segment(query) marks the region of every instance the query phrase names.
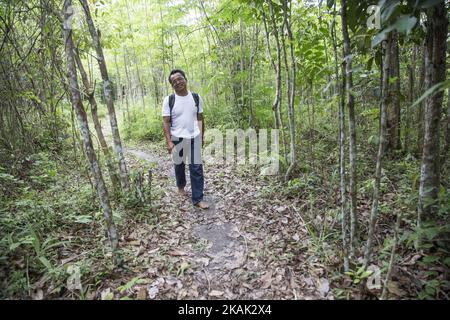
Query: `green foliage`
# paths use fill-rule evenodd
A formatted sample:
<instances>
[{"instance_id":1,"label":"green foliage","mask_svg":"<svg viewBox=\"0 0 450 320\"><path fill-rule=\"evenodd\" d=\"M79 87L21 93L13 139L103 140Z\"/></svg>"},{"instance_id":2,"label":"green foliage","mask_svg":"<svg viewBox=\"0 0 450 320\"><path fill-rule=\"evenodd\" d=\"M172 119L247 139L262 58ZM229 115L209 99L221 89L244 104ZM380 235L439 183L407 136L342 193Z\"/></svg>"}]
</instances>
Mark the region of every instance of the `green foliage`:
<instances>
[{"instance_id":1,"label":"green foliage","mask_svg":"<svg viewBox=\"0 0 450 320\"><path fill-rule=\"evenodd\" d=\"M160 141L164 138L163 134L162 119L159 109L153 109L147 108L143 111L142 106L135 105L130 111L130 115L131 121L124 122L124 119L122 118L121 128L125 134L125 139L133 139L139 141Z\"/></svg>"},{"instance_id":2,"label":"green foliage","mask_svg":"<svg viewBox=\"0 0 450 320\"><path fill-rule=\"evenodd\" d=\"M351 270L344 273L347 275L351 278L354 284L359 284L363 279L367 279L373 272L372 270L365 270L364 266L361 266L355 270Z\"/></svg>"},{"instance_id":3,"label":"green foliage","mask_svg":"<svg viewBox=\"0 0 450 320\"><path fill-rule=\"evenodd\" d=\"M444 293L448 287L450 281L444 280L432 279L434 280L427 281L423 290L419 293L418 298L420 299L429 300L433 300L438 299L441 297L441 293Z\"/></svg>"},{"instance_id":4,"label":"green foliage","mask_svg":"<svg viewBox=\"0 0 450 320\"><path fill-rule=\"evenodd\" d=\"M32 163L28 172L28 178L33 186L37 188L44 187L53 183L56 181L57 171L57 163L50 160L48 153L43 152L35 154L24 159Z\"/></svg>"},{"instance_id":5,"label":"green foliage","mask_svg":"<svg viewBox=\"0 0 450 320\"><path fill-rule=\"evenodd\" d=\"M26 168L18 178L4 172L0 177L10 186L14 184L14 192L0 199L0 251L4 253L0 259L0 269L6 276L7 281L0 285L0 297L29 297L33 285L40 279L41 286L46 285L50 287L49 294L58 295L65 289L67 279L69 275L59 261L62 253L73 250L75 243L63 236L68 232L76 231L81 225L100 226L99 221L103 217L93 214L100 208L93 195L93 191L88 182L83 180L83 186L76 185L80 178L74 179L80 173L72 170L75 166L74 159L67 157L62 159L53 157L49 154L40 153L28 156L22 168ZM85 262L80 269L84 270Z\"/></svg>"},{"instance_id":6,"label":"green foliage","mask_svg":"<svg viewBox=\"0 0 450 320\"><path fill-rule=\"evenodd\" d=\"M134 285L142 283L145 281L139 277L135 277L132 279L124 285L117 288L121 294L122 293L129 291Z\"/></svg>"}]
</instances>

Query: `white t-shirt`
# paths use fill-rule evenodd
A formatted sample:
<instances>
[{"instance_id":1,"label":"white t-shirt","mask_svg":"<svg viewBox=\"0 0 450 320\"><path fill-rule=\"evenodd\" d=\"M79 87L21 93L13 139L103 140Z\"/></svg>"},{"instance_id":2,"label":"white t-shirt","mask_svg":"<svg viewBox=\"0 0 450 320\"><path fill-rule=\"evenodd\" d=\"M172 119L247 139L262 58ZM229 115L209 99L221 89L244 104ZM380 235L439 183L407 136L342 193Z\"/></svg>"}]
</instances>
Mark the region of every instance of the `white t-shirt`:
<instances>
[{"instance_id":1,"label":"white t-shirt","mask_svg":"<svg viewBox=\"0 0 450 320\"><path fill-rule=\"evenodd\" d=\"M197 109L195 105L195 101L193 95L189 90L188 95L184 96L180 96L175 93L175 100L174 105L172 111L172 117L171 136L182 138L193 138L197 136L200 132L197 120ZM162 116L170 116L169 99L169 95L163 100ZM199 106L198 113L203 113L202 99L199 95Z\"/></svg>"}]
</instances>

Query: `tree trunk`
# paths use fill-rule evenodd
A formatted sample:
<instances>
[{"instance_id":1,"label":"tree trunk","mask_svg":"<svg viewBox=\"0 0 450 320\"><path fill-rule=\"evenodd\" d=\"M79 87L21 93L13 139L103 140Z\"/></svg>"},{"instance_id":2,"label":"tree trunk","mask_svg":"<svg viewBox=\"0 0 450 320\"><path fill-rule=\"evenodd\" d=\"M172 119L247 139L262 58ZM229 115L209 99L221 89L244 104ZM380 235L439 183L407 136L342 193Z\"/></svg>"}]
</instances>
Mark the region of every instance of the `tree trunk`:
<instances>
[{"instance_id":1,"label":"tree trunk","mask_svg":"<svg viewBox=\"0 0 450 320\"><path fill-rule=\"evenodd\" d=\"M283 0L283 5L284 25L287 31L288 38L289 42L290 60L290 65L291 67L289 71L289 65L287 61L287 57L285 45L284 36L282 36L283 53L285 58L286 76L287 97L288 105L288 115L290 135L290 165L285 175L285 180L288 180L292 171L296 165L296 127L294 106L295 100L296 67L295 59L294 54L293 41L294 41L290 25L291 19L290 5L287 0ZM289 11L289 17L287 16Z\"/></svg>"},{"instance_id":2,"label":"tree trunk","mask_svg":"<svg viewBox=\"0 0 450 320\"><path fill-rule=\"evenodd\" d=\"M265 12L264 6L262 4L261 6L262 14L265 30L266 35L267 51L272 67L275 73L278 71L271 53L270 40L270 36L269 29L267 23L267 18ZM274 125L276 130L279 129L277 111L275 107L275 102L272 107L274 119Z\"/></svg>"},{"instance_id":3,"label":"tree trunk","mask_svg":"<svg viewBox=\"0 0 450 320\"><path fill-rule=\"evenodd\" d=\"M400 84L399 61L399 55L398 34L396 31L392 31L389 37L387 54L391 55L390 59L389 74L390 79L389 84L389 90L388 92L389 96L387 110L387 141L386 150L397 150L401 148L400 137ZM392 79L396 79L393 82Z\"/></svg>"},{"instance_id":4,"label":"tree trunk","mask_svg":"<svg viewBox=\"0 0 450 320\"><path fill-rule=\"evenodd\" d=\"M118 55L114 54L114 62L116 71L117 79L117 86L116 84L117 92L117 100L120 100L120 105L122 108L123 104L123 93L122 88L123 90L123 85L120 76L120 70L117 61L117 56ZM125 121L125 118L124 119Z\"/></svg>"},{"instance_id":5,"label":"tree trunk","mask_svg":"<svg viewBox=\"0 0 450 320\"><path fill-rule=\"evenodd\" d=\"M103 82L103 86L105 99L108 110L110 120L115 151L119 165L119 169L122 185L125 190L128 190L130 186L122 145L114 107L112 92L112 85L109 79L106 63L98 34L93 22L87 0L80 0L84 10L87 22L92 39L93 39L96 50L99 67Z\"/></svg>"},{"instance_id":6,"label":"tree trunk","mask_svg":"<svg viewBox=\"0 0 450 320\"><path fill-rule=\"evenodd\" d=\"M127 116L127 127L128 129L131 124L130 112L129 103L129 99L131 91L132 84L131 83L128 70L128 66L127 51L125 45L124 48L124 57L123 55L124 61L124 67L127 84L127 85L124 95L125 93L125 97Z\"/></svg>"},{"instance_id":7,"label":"tree trunk","mask_svg":"<svg viewBox=\"0 0 450 320\"><path fill-rule=\"evenodd\" d=\"M347 7L346 0L342 0L341 5L341 9L342 29L344 45L343 47L345 71L346 75L346 85L347 107L349 111L349 124L350 146L349 150L350 170L349 196L350 200L350 220L351 224L350 233L350 255L354 257L357 244L357 234L358 230L357 225L357 217L356 213L357 207L357 179L356 162L357 160L355 118L353 89L352 68L352 59L350 41L347 22Z\"/></svg>"},{"instance_id":8,"label":"tree trunk","mask_svg":"<svg viewBox=\"0 0 450 320\"><path fill-rule=\"evenodd\" d=\"M164 21L163 20L161 5L160 3L159 10L160 15L161 31L161 47L162 53L161 51L162 75L163 88L164 88L163 96L167 95L169 90L167 85L167 81L165 80L166 70L165 52L164 35L165 31L163 25Z\"/></svg>"},{"instance_id":9,"label":"tree trunk","mask_svg":"<svg viewBox=\"0 0 450 320\"><path fill-rule=\"evenodd\" d=\"M444 131L445 141L445 143L443 149L443 154L441 162L443 166L447 163L447 161L450 149L450 88L448 89L447 100L447 118Z\"/></svg>"},{"instance_id":10,"label":"tree trunk","mask_svg":"<svg viewBox=\"0 0 450 320\"><path fill-rule=\"evenodd\" d=\"M242 17L240 17L239 20L239 36L240 58L240 64L239 62L240 70L240 77L241 95L241 107L242 113L243 115L246 106L245 99L244 83L245 61L244 39L243 30Z\"/></svg>"},{"instance_id":11,"label":"tree trunk","mask_svg":"<svg viewBox=\"0 0 450 320\"><path fill-rule=\"evenodd\" d=\"M439 131L443 99L443 90L433 94L426 99L424 118L425 123L424 132L424 138L419 192L418 223L420 228L422 220L432 219L437 213L438 208L437 204L440 182L439 162L440 158L439 140L440 130ZM445 1L442 1L434 7L428 10L427 14L426 53L428 64L425 66L428 89L441 82L445 81L446 63L447 31L448 22Z\"/></svg>"},{"instance_id":12,"label":"tree trunk","mask_svg":"<svg viewBox=\"0 0 450 320\"><path fill-rule=\"evenodd\" d=\"M138 85L137 83L137 88L139 88L139 94L141 98L142 106L144 113L145 111L144 90L144 88L143 83L141 79L141 74L139 66L141 64L138 60L138 59L135 48L134 39L132 35L131 37L131 41L132 45L133 53L134 64L136 69L136 74ZM131 27L131 22L129 6L128 1L126 0L125 2L128 20L128 27L131 35L133 31Z\"/></svg>"},{"instance_id":13,"label":"tree trunk","mask_svg":"<svg viewBox=\"0 0 450 320\"><path fill-rule=\"evenodd\" d=\"M342 219L341 222L343 253L344 257L344 270L346 273L349 269L348 244L347 238L348 236L348 217L346 193L346 188L345 157L345 100L344 98L345 74L343 69L343 74L342 81L340 81L337 49L336 30L336 19L332 20L331 33L333 47L335 70L335 78L339 100L338 114L339 122L339 141L340 161L339 165L340 179L340 207ZM336 17L336 1L334 4L335 19Z\"/></svg>"},{"instance_id":14,"label":"tree trunk","mask_svg":"<svg viewBox=\"0 0 450 320\"><path fill-rule=\"evenodd\" d=\"M276 95L275 99L273 103L273 110L277 112L278 121L279 127L281 133L283 148L283 157L286 162L287 159L286 142L284 130L283 119L282 115L281 86L281 60L280 45L278 33L278 28L276 24L272 2L272 0L266 0L269 5L273 31L275 39L276 47L277 64L276 67Z\"/></svg>"},{"instance_id":15,"label":"tree trunk","mask_svg":"<svg viewBox=\"0 0 450 320\"><path fill-rule=\"evenodd\" d=\"M254 102L253 92L254 82L254 60L256 55L258 51L259 42L258 39L260 30L258 25L255 25L255 43L254 47L251 48L250 60L249 65L249 80L248 84L249 100L249 126L252 128L256 127L255 126Z\"/></svg>"},{"instance_id":16,"label":"tree trunk","mask_svg":"<svg viewBox=\"0 0 450 320\"><path fill-rule=\"evenodd\" d=\"M72 38L72 34L71 21L73 12L72 7L71 0L65 0L64 5L64 25L63 30L65 42L65 49L67 61L68 78L70 86L71 100L73 107L77 111L78 120L83 139L85 151L90 164L91 170L95 179L95 186L102 206L107 228L109 238L115 262L117 262L118 236L114 222L111 207L109 201L108 192L105 185L92 143L86 113L83 106L77 79L76 67L74 57L74 46Z\"/></svg>"},{"instance_id":17,"label":"tree trunk","mask_svg":"<svg viewBox=\"0 0 450 320\"><path fill-rule=\"evenodd\" d=\"M404 136L404 149L407 153L409 151L411 124L411 120L410 107L414 102L416 97L415 92L415 84L416 78L415 80L416 65L417 49L414 44L412 51L412 59L411 64L408 65L409 81L409 103L407 104L406 113Z\"/></svg>"},{"instance_id":18,"label":"tree trunk","mask_svg":"<svg viewBox=\"0 0 450 320\"><path fill-rule=\"evenodd\" d=\"M388 288L388 284L390 280L394 264L396 251L399 240L399 231L400 225L402 218L402 214L400 211L397 215L396 223L394 229L394 239L391 252L390 260L388 266L387 274L386 275L380 300L385 300L387 295Z\"/></svg>"},{"instance_id":19,"label":"tree trunk","mask_svg":"<svg viewBox=\"0 0 450 320\"><path fill-rule=\"evenodd\" d=\"M417 123L418 127L417 136L417 153L422 156L423 148L423 144L424 122L424 108L425 102L423 101L418 105L417 118ZM426 82L425 71L425 67L428 63L427 62L427 57L426 53L425 42L421 47L422 60L420 68L420 72L419 89L420 95L422 95L426 89L427 85Z\"/></svg>"},{"instance_id":20,"label":"tree trunk","mask_svg":"<svg viewBox=\"0 0 450 320\"><path fill-rule=\"evenodd\" d=\"M107 143L103 134L97 111L97 104L94 93L86 73L80 57L78 49L75 49L75 53L74 57L76 61L82 80L85 90L85 92L88 97L89 102L91 106L91 112L94 125L103 153L105 156L108 169L113 187L116 191L120 190L120 182L119 178L116 173L115 167L111 157Z\"/></svg>"},{"instance_id":21,"label":"tree trunk","mask_svg":"<svg viewBox=\"0 0 450 320\"><path fill-rule=\"evenodd\" d=\"M387 122L387 107L389 104L389 77L390 60L391 56L389 43L391 39L387 41L383 41L384 52L383 71L382 101L381 105L380 116L379 143L376 165L375 183L373 193L372 208L371 212L368 236L364 257L364 268L367 269L370 261L370 257L372 249L372 245L378 213L378 207L380 187L382 167L382 158L383 158L386 140ZM389 34L389 38L394 36Z\"/></svg>"},{"instance_id":22,"label":"tree trunk","mask_svg":"<svg viewBox=\"0 0 450 320\"><path fill-rule=\"evenodd\" d=\"M266 36L267 49L267 53L268 55L273 69L276 71L276 66L274 60L272 56L270 44L270 35L267 23L267 19L264 8L265 7L261 6L262 13Z\"/></svg>"}]
</instances>

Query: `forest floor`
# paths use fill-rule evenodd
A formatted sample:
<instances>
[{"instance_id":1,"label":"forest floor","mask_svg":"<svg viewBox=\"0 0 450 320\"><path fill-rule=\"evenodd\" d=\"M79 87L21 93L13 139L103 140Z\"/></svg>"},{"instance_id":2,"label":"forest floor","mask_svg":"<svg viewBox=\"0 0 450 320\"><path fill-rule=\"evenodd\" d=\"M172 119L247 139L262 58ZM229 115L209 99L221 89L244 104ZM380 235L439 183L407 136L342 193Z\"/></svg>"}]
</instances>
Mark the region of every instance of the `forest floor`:
<instances>
[{"instance_id":1,"label":"forest floor","mask_svg":"<svg viewBox=\"0 0 450 320\"><path fill-rule=\"evenodd\" d=\"M301 217L301 211L295 209L295 204L272 199L266 196L270 191L270 184L264 179L247 170L225 165L219 166L204 166L205 178L205 198L212 206L207 210L201 210L192 205L189 192L187 197L178 194L171 159L164 148L156 145L143 144L124 147L129 167L137 171L144 163L152 165L152 189L159 194L153 205L153 209L145 214L157 216L150 223L144 222L127 223L123 228L120 245L124 253L126 268L112 279L106 280L98 291L104 297L114 292L114 288L127 288L127 297L137 299L333 299L326 268L312 255L308 254L309 235ZM186 190L190 191L189 173L186 169L187 183Z\"/></svg>"},{"instance_id":2,"label":"forest floor","mask_svg":"<svg viewBox=\"0 0 450 320\"><path fill-rule=\"evenodd\" d=\"M414 225L415 213L411 198L415 194L411 182L418 169L417 161L391 161L385 166L390 170L384 175L382 203L374 244L374 252L371 264L373 275L362 275L361 252L357 254L348 272L344 272L340 230L339 193L334 149L313 162L304 161L292 180L285 182L274 176L261 175L258 166L204 163L205 198L212 206L204 211L193 206L190 197L189 170L186 170L188 196L181 196L177 192L172 161L162 142L140 142L123 140L125 156L132 184L130 191L119 195L111 193L110 199L118 232L122 264L118 267L113 264L104 222L88 167L82 165L75 154L69 153L54 160L46 154L37 154L25 169L24 182L17 181L16 196L0 208L1 226L7 236L1 239L0 247L6 254L0 258L0 297L28 299L250 299L377 299L390 258L395 220L400 212L404 218L391 279L387 285L390 299L448 299L448 249L441 245L428 251L414 249ZM372 175L368 172L360 174L359 203L359 223L362 235L366 234L371 205ZM443 224L425 229L430 242L444 228ZM145 199L139 200L138 189L142 190ZM142 182L138 182L138 172L144 174ZM105 128L106 140L111 140L109 131ZM361 285L366 277L368 286ZM373 149L364 151L373 155ZM362 167L374 166L369 162Z\"/></svg>"}]
</instances>

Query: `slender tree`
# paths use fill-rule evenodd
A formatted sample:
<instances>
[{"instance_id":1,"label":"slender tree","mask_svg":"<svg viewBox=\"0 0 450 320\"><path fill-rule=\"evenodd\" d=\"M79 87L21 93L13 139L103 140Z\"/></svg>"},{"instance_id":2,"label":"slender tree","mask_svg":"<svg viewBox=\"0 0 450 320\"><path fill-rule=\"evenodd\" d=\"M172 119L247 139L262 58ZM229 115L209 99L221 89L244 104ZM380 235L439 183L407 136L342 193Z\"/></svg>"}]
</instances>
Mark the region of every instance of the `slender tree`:
<instances>
[{"instance_id":1,"label":"slender tree","mask_svg":"<svg viewBox=\"0 0 450 320\"><path fill-rule=\"evenodd\" d=\"M392 35L389 37L387 53L391 55L390 60L389 72L390 78L388 94L389 94L389 102L387 106L387 137L386 150L395 150L400 149L401 145L400 140L400 72L399 53L398 34L396 31L392 31Z\"/></svg>"},{"instance_id":2,"label":"slender tree","mask_svg":"<svg viewBox=\"0 0 450 320\"><path fill-rule=\"evenodd\" d=\"M277 66L276 66L271 52L270 39L270 32L268 26L268 20L265 12L264 5L261 5L261 9L265 31L266 36L267 52L270 62L274 72L277 73ZM279 129L280 125L279 125L277 109L275 107L278 105L274 103L272 107L274 119L274 123L275 129Z\"/></svg>"},{"instance_id":3,"label":"slender tree","mask_svg":"<svg viewBox=\"0 0 450 320\"><path fill-rule=\"evenodd\" d=\"M437 202L440 183L440 151L439 147L440 133L440 120L442 113L443 91L439 91L426 98L424 117L424 139L422 157L419 193L418 218L419 228L423 219L425 220L432 219L437 213ZM425 43L426 45L426 84L430 88L444 81L446 72L446 54L447 44L448 22L446 6L445 1L442 0L435 6L427 10L427 27Z\"/></svg>"},{"instance_id":4,"label":"slender tree","mask_svg":"<svg viewBox=\"0 0 450 320\"><path fill-rule=\"evenodd\" d=\"M424 116L425 102L423 101L418 105L417 112L417 123L418 127L417 134L417 153L422 155L423 147L424 122ZM423 94L428 86L426 82L427 80L425 76L426 71L425 70L426 65L428 65L427 60L425 40L421 46L421 55L422 59L419 74L419 90L420 94Z\"/></svg>"},{"instance_id":5,"label":"slender tree","mask_svg":"<svg viewBox=\"0 0 450 320\"><path fill-rule=\"evenodd\" d=\"M75 49L74 57L79 70L84 87L84 91L88 99L89 103L91 107L91 113L98 140L99 140L102 151L105 157L109 173L114 190L118 191L120 188L120 181L110 154L108 146L102 130L97 110L97 103L95 98L94 91L90 83L86 72L83 65L80 57L78 48Z\"/></svg>"},{"instance_id":6,"label":"slender tree","mask_svg":"<svg viewBox=\"0 0 450 320\"><path fill-rule=\"evenodd\" d=\"M406 114L404 134L404 149L407 153L410 148L410 142L411 120L411 110L410 106L414 103L416 96L415 90L416 84L416 65L417 51L417 47L414 45L412 49L412 57L411 62L408 66L409 88L408 93L409 99L409 103L406 107Z\"/></svg>"},{"instance_id":7,"label":"slender tree","mask_svg":"<svg viewBox=\"0 0 450 320\"><path fill-rule=\"evenodd\" d=\"M104 95L108 111L112 131L114 150L116 154L119 165L119 169L122 186L126 191L130 188L129 181L120 135L114 107L112 91L112 84L109 78L106 63L100 41L99 35L94 25L87 0L80 0L82 6L84 10L86 19L91 36L93 40L97 55L97 59L103 83Z\"/></svg>"},{"instance_id":8,"label":"slender tree","mask_svg":"<svg viewBox=\"0 0 450 320\"><path fill-rule=\"evenodd\" d=\"M67 71L72 105L77 114L79 124L84 146L85 152L90 164L91 170L95 180L95 186L103 211L105 219L114 259L117 263L118 238L116 228L113 219L112 211L109 200L108 193L96 155L93 146L86 113L82 101L78 84L74 53L74 45L72 37L72 29L71 24L73 12L72 0L65 0L63 5L64 15L64 20L63 29L65 44L65 50L67 62Z\"/></svg>"},{"instance_id":9,"label":"slender tree","mask_svg":"<svg viewBox=\"0 0 450 320\"><path fill-rule=\"evenodd\" d=\"M282 113L282 102L281 95L282 97L281 71L281 53L279 36L277 23L276 22L273 4L271 0L266 0L269 6L269 10L272 24L272 31L274 35L276 47L276 55L277 59L276 70L276 90L275 99L273 103L273 110L277 112L278 121L279 127L281 133L283 148L283 157L285 161L287 160L286 141L284 131L284 127Z\"/></svg>"},{"instance_id":10,"label":"slender tree","mask_svg":"<svg viewBox=\"0 0 450 320\"><path fill-rule=\"evenodd\" d=\"M378 213L380 187L382 168L382 159L384 154L386 141L387 121L386 109L389 102L389 72L391 55L389 51L389 38L388 41L383 41L384 52L383 69L382 98L380 114L379 142L376 165L375 181L373 193L372 205L369 228L368 237L364 257L364 266L366 270L368 267L372 250L372 245ZM393 37L390 33L388 37Z\"/></svg>"},{"instance_id":11,"label":"slender tree","mask_svg":"<svg viewBox=\"0 0 450 320\"><path fill-rule=\"evenodd\" d=\"M357 210L357 176L356 163L357 159L356 138L356 130L354 98L353 91L353 82L352 57L350 39L348 31L347 14L347 0L341 0L341 17L342 23L343 45L344 63L345 69L346 87L347 107L349 114L349 135L350 139L349 150L350 177L349 186L350 214L350 220L351 224L350 229L350 255L354 257L357 244L358 221L356 212Z\"/></svg>"},{"instance_id":12,"label":"slender tree","mask_svg":"<svg viewBox=\"0 0 450 320\"><path fill-rule=\"evenodd\" d=\"M445 136L445 140L442 152L443 153L441 161L442 165L446 165L449 154L450 148L450 88L448 89L447 98L447 108L446 121L444 129L445 133L444 138Z\"/></svg>"},{"instance_id":13,"label":"slender tree","mask_svg":"<svg viewBox=\"0 0 450 320\"><path fill-rule=\"evenodd\" d=\"M287 32L289 45L290 60L288 64L284 36L282 37L282 41L286 71L286 83L288 107L288 115L290 135L290 165L285 175L285 179L288 180L292 171L296 165L296 127L294 105L295 107L296 69L296 64L294 54L294 41L291 28L291 3L287 0L282 2L283 12L283 25Z\"/></svg>"},{"instance_id":14,"label":"slender tree","mask_svg":"<svg viewBox=\"0 0 450 320\"><path fill-rule=\"evenodd\" d=\"M345 112L345 99L343 94L345 83L345 70L342 70L343 76L340 82L337 47L336 22L336 1L333 6L334 10L334 18L331 23L331 33L334 56L335 74L335 78L338 96L339 96L338 116L339 122L339 151L340 155L339 160L340 186L340 203L342 239L342 243L344 259L344 271L349 271L348 241L347 239L348 235L348 216L346 192L347 186L345 164Z\"/></svg>"}]
</instances>

